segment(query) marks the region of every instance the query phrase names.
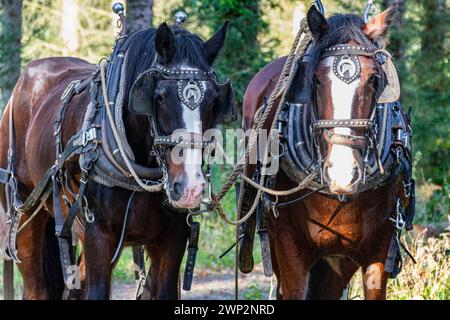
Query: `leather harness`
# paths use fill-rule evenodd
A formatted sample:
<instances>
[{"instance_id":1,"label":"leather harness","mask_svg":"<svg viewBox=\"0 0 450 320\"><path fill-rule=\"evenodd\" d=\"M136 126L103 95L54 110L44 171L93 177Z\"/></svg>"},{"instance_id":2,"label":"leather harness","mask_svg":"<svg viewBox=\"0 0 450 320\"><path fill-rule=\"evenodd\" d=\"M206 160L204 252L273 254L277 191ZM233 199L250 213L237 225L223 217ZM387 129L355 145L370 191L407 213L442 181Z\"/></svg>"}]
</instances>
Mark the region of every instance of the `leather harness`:
<instances>
[{"instance_id":1,"label":"leather harness","mask_svg":"<svg viewBox=\"0 0 450 320\"><path fill-rule=\"evenodd\" d=\"M283 152L280 161L282 170L294 183L299 183L312 173L317 172L317 177L308 188L310 192L298 198L279 203L277 198L274 202L269 195L265 193L261 206L257 209L256 219L250 219L241 227L242 241L239 256L241 271L247 273L253 268L252 252L255 227L259 230L264 273L269 276L273 273L270 258L269 241L265 240L265 222L269 213L278 216L278 209L298 203L315 193L320 192L333 197L324 181L322 174L323 157L319 145L322 139L331 144L341 145L360 150L362 157L363 174L362 181L358 186L358 193L379 188L389 183L398 175L403 174L404 193L397 195L397 209L392 220L396 228L392 239L386 264L386 271L394 278L401 269L400 234L403 228L411 231L414 214L414 181L412 177L412 154L411 147L412 133L409 116L405 113L396 95L391 98L383 92L378 102L374 98L374 106L369 119L318 119L314 96L314 88L307 82L306 71L314 43L308 49L292 71L296 73L292 85L288 90L287 99L278 120ZM375 48L369 49L362 46L337 45L326 49L321 58L334 57L333 69L339 80L349 83L356 79L361 70L357 56L371 57L382 66L386 65L393 67L389 53ZM363 129L364 135L343 134L335 133L333 128ZM384 81L382 90L387 88L396 93L392 86L399 82L389 83L394 77L382 74L378 77ZM408 206L404 209L401 204L406 196L409 200ZM258 182L258 167L252 179ZM275 186L275 175L267 183ZM246 212L246 202L244 201L242 211Z\"/></svg>"},{"instance_id":2,"label":"leather harness","mask_svg":"<svg viewBox=\"0 0 450 320\"><path fill-rule=\"evenodd\" d=\"M89 209L84 193L89 180L111 187L116 186L133 191L145 191L134 182L121 157L117 151L118 147L107 118L101 92L100 77L98 69L92 76L84 80L71 82L62 95L61 100L62 106L54 124L54 131L56 150L56 160L54 165L49 168L23 203L18 194L18 183L14 173L14 140L13 111L11 107L9 119L9 134L8 167L0 170L0 182L6 185L8 224L10 224L7 243L7 255L16 262L20 263L17 253L16 236L23 213L36 207L52 194L55 219L55 232L58 239L62 269L65 283L71 290L71 266L75 264L74 248L71 241L73 221L80 214L86 223L93 223L96 219ZM167 183L167 172L163 149L175 146L183 148L205 148L211 146L211 141L202 141L201 135L188 132L177 138L160 134L159 127L155 114L153 102L147 115L150 122L151 133L154 139L154 154L157 159L158 167L148 168L132 162L133 169L150 185L162 182ZM107 67L107 93L115 118L115 126L123 128L121 115L124 99L124 89L127 55L127 51L136 33L118 37ZM234 94L230 83L220 84L212 68L207 72L196 69L170 69L160 65L155 61L153 66L138 76L136 82L148 75L181 81L203 81L212 81L218 86L219 92L225 94L229 104L229 109L220 114L218 122L229 122L234 121L236 114L234 102ZM62 145L61 128L67 106L75 95L79 94L90 88L91 100L86 112L82 129L70 138L66 146ZM191 285L198 241L199 225L191 221L190 226L191 232L184 286L188 291ZM64 170L64 163L78 155L81 172L78 194L69 189L70 174ZM140 273L144 272L142 253L135 256L140 262ZM126 133L122 132L130 158L134 159L131 149L126 141ZM64 220L61 199L64 199L64 204L69 210ZM73 204L69 199L74 198Z\"/></svg>"}]
</instances>

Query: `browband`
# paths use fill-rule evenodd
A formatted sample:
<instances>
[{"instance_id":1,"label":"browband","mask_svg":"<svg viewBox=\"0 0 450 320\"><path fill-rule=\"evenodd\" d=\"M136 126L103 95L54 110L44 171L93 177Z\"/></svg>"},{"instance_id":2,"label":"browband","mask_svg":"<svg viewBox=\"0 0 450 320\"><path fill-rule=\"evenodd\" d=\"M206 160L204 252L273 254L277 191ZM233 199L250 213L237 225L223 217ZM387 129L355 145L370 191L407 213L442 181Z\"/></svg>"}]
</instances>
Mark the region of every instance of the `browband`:
<instances>
[{"instance_id":1,"label":"browband","mask_svg":"<svg viewBox=\"0 0 450 320\"><path fill-rule=\"evenodd\" d=\"M357 45L335 45L325 49L324 53L322 54L322 58L331 56L352 55L365 56L372 57L378 53L378 50L371 50L363 46Z\"/></svg>"},{"instance_id":2,"label":"browband","mask_svg":"<svg viewBox=\"0 0 450 320\"><path fill-rule=\"evenodd\" d=\"M138 79L144 75L151 73L158 73L163 76L163 78L167 79L182 80L195 80L206 81L211 80L216 81L216 78L212 70L208 72L197 69L174 69L165 67L157 63L155 63L152 67L144 72L138 76Z\"/></svg>"}]
</instances>

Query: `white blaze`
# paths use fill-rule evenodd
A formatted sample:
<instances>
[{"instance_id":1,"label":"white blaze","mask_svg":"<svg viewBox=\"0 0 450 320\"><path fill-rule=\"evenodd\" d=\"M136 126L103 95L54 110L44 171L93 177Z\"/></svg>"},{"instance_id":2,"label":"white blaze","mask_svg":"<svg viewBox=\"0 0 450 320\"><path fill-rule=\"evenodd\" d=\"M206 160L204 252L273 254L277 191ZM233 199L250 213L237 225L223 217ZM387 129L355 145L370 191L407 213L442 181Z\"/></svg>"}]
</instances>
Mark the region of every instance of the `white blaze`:
<instances>
[{"instance_id":1,"label":"white blaze","mask_svg":"<svg viewBox=\"0 0 450 320\"><path fill-rule=\"evenodd\" d=\"M187 179L187 188L194 188L205 182L204 180L201 167L202 163L202 149L196 148L195 149L189 148L185 148L183 152L184 152L184 166L185 172ZM186 132L200 134L202 134L201 124L200 113L199 107L193 110L192 110L183 104L183 120L185 123Z\"/></svg>"},{"instance_id":2,"label":"white blaze","mask_svg":"<svg viewBox=\"0 0 450 320\"><path fill-rule=\"evenodd\" d=\"M184 154L184 164L185 174L187 178L187 188L196 188L205 183L202 171L202 158L203 154L202 149L198 148L185 148L183 152ZM186 132L191 133L202 134L202 125L201 121L200 108L199 106L193 110L189 108L189 107L182 103L183 109L182 117L186 128ZM181 66L182 69L188 69L191 67L185 66ZM206 82L202 82L202 83L206 89L207 84Z\"/></svg>"},{"instance_id":3,"label":"white blaze","mask_svg":"<svg viewBox=\"0 0 450 320\"><path fill-rule=\"evenodd\" d=\"M360 80L359 76L353 83L348 84L338 78L333 71L333 63L334 57L328 57L325 63L330 67L329 78L331 82L331 90L333 109L333 119L351 119L353 101L356 91L360 84ZM353 172L355 160L352 148L340 145L332 145L329 156L329 160L332 166L328 168L328 174L333 184L333 181L336 185L344 188L350 185L353 177ZM335 128L333 132L340 134L349 134L351 133L349 128Z\"/></svg>"}]
</instances>

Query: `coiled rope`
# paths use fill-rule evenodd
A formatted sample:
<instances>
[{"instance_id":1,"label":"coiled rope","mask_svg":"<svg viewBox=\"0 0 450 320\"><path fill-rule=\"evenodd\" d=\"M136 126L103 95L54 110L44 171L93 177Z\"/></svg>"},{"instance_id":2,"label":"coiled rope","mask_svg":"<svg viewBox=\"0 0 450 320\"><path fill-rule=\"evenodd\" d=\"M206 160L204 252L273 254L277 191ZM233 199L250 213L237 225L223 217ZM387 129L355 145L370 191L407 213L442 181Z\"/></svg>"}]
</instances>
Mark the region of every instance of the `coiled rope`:
<instances>
[{"instance_id":1,"label":"coiled rope","mask_svg":"<svg viewBox=\"0 0 450 320\"><path fill-rule=\"evenodd\" d=\"M264 110L256 113L249 139L248 146L243 157L235 168L225 184L217 196L213 194L213 206L224 221L232 225L240 225L249 219L256 210L261 198L263 191L272 195L289 195L297 192L307 187L313 181L316 176L314 171L308 176L297 186L292 189L283 191L273 190L264 186L266 175L268 168L263 166L261 172L261 181L257 183L247 176L248 159L251 151L255 149L258 139L258 134L266 122L277 100L281 95L281 99L276 111L270 127L273 131L276 127L279 115L286 100L287 89L292 82L295 75L293 71L294 62L301 58L307 49L312 39L306 18L301 21L300 27L276 85L268 100L267 105ZM232 220L228 218L220 202L240 177L245 182L257 189L257 194L249 211L242 217L236 220ZM238 210L241 208L245 191L244 185L242 185L239 195L238 202ZM264 151L263 164L267 163L269 155L269 144L267 144Z\"/></svg>"}]
</instances>

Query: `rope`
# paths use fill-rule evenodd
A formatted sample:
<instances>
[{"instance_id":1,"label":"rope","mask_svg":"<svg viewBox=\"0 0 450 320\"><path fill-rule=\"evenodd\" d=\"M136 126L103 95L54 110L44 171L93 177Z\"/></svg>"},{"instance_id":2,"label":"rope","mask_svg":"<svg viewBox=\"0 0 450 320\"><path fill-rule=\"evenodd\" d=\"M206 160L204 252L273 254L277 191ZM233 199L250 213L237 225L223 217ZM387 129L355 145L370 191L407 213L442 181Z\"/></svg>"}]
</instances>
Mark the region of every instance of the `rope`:
<instances>
[{"instance_id":1,"label":"rope","mask_svg":"<svg viewBox=\"0 0 450 320\"><path fill-rule=\"evenodd\" d=\"M295 187L291 189L287 190L274 190L263 186L255 182L251 179L245 176L242 176L243 180L245 181L255 188L261 191L269 194L275 196L286 196L294 194L304 189L314 180L317 175L314 171L311 174L307 176L304 180Z\"/></svg>"},{"instance_id":2,"label":"rope","mask_svg":"<svg viewBox=\"0 0 450 320\"><path fill-rule=\"evenodd\" d=\"M100 69L102 89L103 97L107 113L108 119L110 123L113 134L118 146L119 151L128 169L136 182L140 187L146 191L151 192L159 192L163 190L163 183L158 183L160 184L150 186L145 183L139 178L125 152L124 146L116 127L111 111L110 107L109 100L107 93L106 81L105 70L107 62L106 60L102 60L100 64Z\"/></svg>"},{"instance_id":3,"label":"rope","mask_svg":"<svg viewBox=\"0 0 450 320\"><path fill-rule=\"evenodd\" d=\"M312 39L306 19L303 19L299 30L297 34L290 52L284 65L278 81L273 91L270 96L266 107L263 112L259 110L255 115L248 146L243 157L243 162L239 163L233 171L231 175L217 196L213 196L213 205L222 219L226 222L232 225L238 225L243 223L249 219L256 210L261 198L262 193L265 192L274 195L287 195L295 193L303 189L309 185L315 177L316 173L312 173L307 177L296 187L290 190L278 191L264 187L266 175L267 167L263 166L261 173L261 181L257 183L247 176L247 161L250 153L256 146L258 139L258 132L262 129L268 118L274 106L277 99L281 96L281 100L278 106L270 127L273 131L276 127L279 115L286 99L287 90L285 90L292 82L295 75L292 71L293 63L303 55ZM241 218L234 221L229 219L220 203L223 198L235 183L238 177L252 186L258 190L252 205L248 212ZM242 208L243 196L246 188L242 184L238 200L238 208ZM264 153L264 157L262 163L268 163L269 149L269 144L267 144Z\"/></svg>"},{"instance_id":4,"label":"rope","mask_svg":"<svg viewBox=\"0 0 450 320\"><path fill-rule=\"evenodd\" d=\"M235 225L235 241L236 241L234 261L235 285L235 289L234 293L235 297L235 300L239 300L239 252L239 225Z\"/></svg>"}]
</instances>

